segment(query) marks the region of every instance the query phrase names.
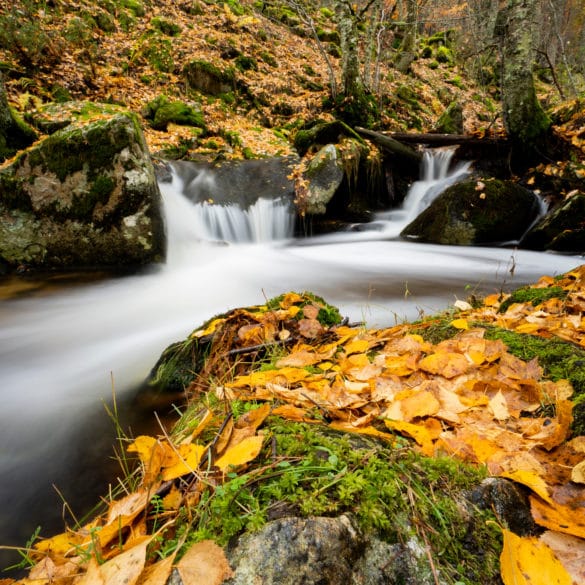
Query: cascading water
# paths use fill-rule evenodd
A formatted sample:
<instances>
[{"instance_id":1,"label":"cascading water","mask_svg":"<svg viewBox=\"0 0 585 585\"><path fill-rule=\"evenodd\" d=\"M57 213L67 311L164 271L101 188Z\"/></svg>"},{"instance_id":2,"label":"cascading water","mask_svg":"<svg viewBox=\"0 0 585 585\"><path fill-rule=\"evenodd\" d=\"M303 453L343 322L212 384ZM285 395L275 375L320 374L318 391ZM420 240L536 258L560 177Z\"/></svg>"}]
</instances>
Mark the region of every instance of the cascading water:
<instances>
[{"instance_id":1,"label":"cascading water","mask_svg":"<svg viewBox=\"0 0 585 585\"><path fill-rule=\"evenodd\" d=\"M255 304L289 290L309 290L327 299L354 321L365 320L368 326L382 326L442 309L458 297L464 299L470 286L479 294L530 283L543 274L559 274L583 262L581 258L502 249L437 246L390 240L384 233L374 241L360 241L357 233L342 234L335 243L316 239L301 246L289 241L267 242L270 237L280 237L273 224L287 223L274 206L261 210L259 237L250 237L251 226L242 245L222 245L208 240L231 239L210 229L202 209L185 198L185 186L175 177L172 182L161 183L167 219L169 257L166 265L144 274L66 289L50 294L0 302L0 498L4 511L0 517L0 543L23 544L39 524L44 535L62 528L59 499L51 486L56 483L76 512L79 492L89 492L94 482L92 468L101 467L112 451L97 452L93 461L89 452L97 437L79 439L79 431L97 421L109 423L102 404L110 401L113 383L118 398L131 395L168 344L180 339L211 316L231 308ZM80 463L85 463L87 476L80 479L81 485L72 488L72 481L80 475ZM216 215L217 224L223 226L222 211L210 206L205 211ZM240 240L240 229L230 228L233 238ZM253 214L247 218L253 223L259 219Z\"/></svg>"},{"instance_id":2,"label":"cascading water","mask_svg":"<svg viewBox=\"0 0 585 585\"><path fill-rule=\"evenodd\" d=\"M181 207L185 212L189 207L189 212L184 215L189 221L188 225L183 224L178 235L174 229L169 234L170 239L181 239L186 234L187 240L195 238L211 242L216 241L235 243L261 243L282 241L292 237L294 226L294 209L292 201L284 197L276 197L272 199L259 198L245 207L232 203L216 203L212 197L203 200L197 195L204 184L206 191L212 193L217 189L212 172L204 170L187 182L170 166L171 180L160 184L168 214L172 206ZM176 193L182 193L185 197L177 202Z\"/></svg>"}]
</instances>

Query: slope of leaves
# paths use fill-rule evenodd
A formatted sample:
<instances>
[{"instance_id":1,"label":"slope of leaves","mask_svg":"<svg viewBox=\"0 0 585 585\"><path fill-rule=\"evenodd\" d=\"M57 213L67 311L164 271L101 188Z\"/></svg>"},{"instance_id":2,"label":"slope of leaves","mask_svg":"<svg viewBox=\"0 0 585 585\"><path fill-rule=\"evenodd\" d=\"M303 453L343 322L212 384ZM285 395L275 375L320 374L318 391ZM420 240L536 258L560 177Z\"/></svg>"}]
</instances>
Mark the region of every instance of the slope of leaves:
<instances>
[{"instance_id":1,"label":"slope of leaves","mask_svg":"<svg viewBox=\"0 0 585 585\"><path fill-rule=\"evenodd\" d=\"M153 153L175 148L184 154L239 157L247 150L257 156L288 153L295 130L307 120L331 117L322 104L329 96L329 69L309 31L278 17L288 12L277 4L268 11L259 11L251 1L209 2L186 3L68 0L40 5L24 0L18 0L0 8L0 24L4 34L0 40L0 63L9 74L6 87L13 104L19 111L34 108L43 103L68 99L84 99L125 105L139 114L148 102L161 95L199 105L205 117L209 135L199 140L191 127L172 124L164 131L154 130L145 122L146 139ZM388 100L379 123L384 130L430 130L453 99L463 104L467 131L502 130L488 92L466 78L456 64L433 63L425 59L415 62L409 76L390 69L391 57L381 61L379 99ZM191 90L183 74L183 65L192 60L200 60L235 73L236 87L225 95L211 96ZM323 30L335 29L335 23L326 12L317 12L312 16ZM339 86L341 59L331 56L329 60ZM400 96L407 86L416 103ZM242 63L254 64L244 69Z\"/></svg>"},{"instance_id":2,"label":"slope of leaves","mask_svg":"<svg viewBox=\"0 0 585 585\"><path fill-rule=\"evenodd\" d=\"M408 457L400 464L401 453L415 452L440 462L446 455L528 488L534 521L546 530L540 538L516 536L504 528L500 572L505 583L584 583L585 575L578 560L585 553L585 439L571 432L573 417L573 387L557 368L556 339L574 348L585 347L585 265L555 279L544 276L533 289L562 289L563 295L541 294L542 302L506 302L510 295L489 296L479 309L458 302L460 313L450 317L448 331L456 334L433 343L420 335L437 320L376 330L342 324L323 325L316 319L323 307L315 297L289 293L263 307L254 307L212 320L192 336L211 336L221 344L221 359L190 387L199 409L181 420L172 436L138 437L127 449L140 460L141 487L110 503L107 513L82 526L36 544L31 552L37 562L25 583L109 583L112 570L123 571L128 583L163 583L176 561L177 552L213 568L210 582L219 583L232 572L212 537L223 543L232 535L262 526L274 501L314 514L334 513L345 497L348 507L377 529L393 529L388 517L398 522L401 514L376 516L359 507L363 491L376 480L368 469L374 460L363 454L353 461L351 469L339 469L336 453L352 435L389 445L406 475L420 464ZM299 425L292 434L306 437L284 446L284 457L274 457L274 447L266 445L277 416ZM311 427L341 434L332 441L320 436L323 458L305 459ZM239 359L279 341L292 340L291 348L236 367ZM528 348L533 337L555 342L552 357L537 345L520 359L523 335ZM493 334L493 325L514 335L510 348ZM258 500L259 480L265 473L279 481L263 484L268 500ZM304 462L291 476L285 475L293 460ZM335 485L337 498L319 498ZM424 512L413 506L424 526ZM383 485L394 490L391 478L386 478ZM305 471L313 483L306 484Z\"/></svg>"}]
</instances>

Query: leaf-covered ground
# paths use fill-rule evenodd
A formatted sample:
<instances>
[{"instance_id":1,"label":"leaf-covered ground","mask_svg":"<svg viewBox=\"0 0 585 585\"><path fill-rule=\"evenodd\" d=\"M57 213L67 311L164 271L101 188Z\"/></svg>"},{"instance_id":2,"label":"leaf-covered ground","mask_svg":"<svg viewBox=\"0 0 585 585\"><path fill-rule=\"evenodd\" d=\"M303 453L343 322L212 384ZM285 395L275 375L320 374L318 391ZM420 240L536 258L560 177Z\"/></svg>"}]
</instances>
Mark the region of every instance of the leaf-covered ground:
<instances>
[{"instance_id":1,"label":"leaf-covered ground","mask_svg":"<svg viewBox=\"0 0 585 585\"><path fill-rule=\"evenodd\" d=\"M87 523L37 543L24 554L36 563L23 583L119 583L165 583L173 567L177 567L185 584L218 583L233 574L210 529L193 533L204 509L208 528L214 524L210 497L233 499L250 478L279 475L291 461L271 457L269 420L281 419L373 440L431 458L460 460L492 476L506 478L528 489L533 520L543 529L540 536L517 536L502 525L501 575L505 584L585 584L585 438L583 434L585 393L585 264L558 278L544 277L537 283L509 294L493 295L471 305L460 301L449 312L417 322L379 330L343 323L337 310L310 293L287 293L263 306L238 309L209 321L180 345L207 356L187 390L192 406L168 435L135 437L126 450L138 458L139 470L125 481L126 494L110 498L107 511ZM258 528L265 519L255 525L245 507L239 513L248 520L235 526L235 531ZM220 523L230 521L217 507ZM160 368L177 366L171 357Z\"/></svg>"}]
</instances>

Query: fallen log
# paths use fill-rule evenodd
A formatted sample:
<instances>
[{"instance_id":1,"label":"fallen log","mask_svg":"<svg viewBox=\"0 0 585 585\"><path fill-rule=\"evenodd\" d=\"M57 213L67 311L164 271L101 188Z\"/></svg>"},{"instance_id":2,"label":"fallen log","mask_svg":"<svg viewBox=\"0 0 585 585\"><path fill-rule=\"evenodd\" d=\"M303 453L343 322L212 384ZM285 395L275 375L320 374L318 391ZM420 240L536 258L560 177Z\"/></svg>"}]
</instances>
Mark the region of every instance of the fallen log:
<instances>
[{"instance_id":1,"label":"fallen log","mask_svg":"<svg viewBox=\"0 0 585 585\"><path fill-rule=\"evenodd\" d=\"M430 146L470 145L483 145L488 146L503 145L507 145L507 139L501 138L480 138L472 136L456 134L415 133L392 133L388 135L395 140L403 143L412 144L422 144Z\"/></svg>"},{"instance_id":2,"label":"fallen log","mask_svg":"<svg viewBox=\"0 0 585 585\"><path fill-rule=\"evenodd\" d=\"M422 155L418 152L410 147L387 135L356 126L355 131L360 135L368 138L380 147L387 150L413 164L419 165L422 159Z\"/></svg>"}]
</instances>

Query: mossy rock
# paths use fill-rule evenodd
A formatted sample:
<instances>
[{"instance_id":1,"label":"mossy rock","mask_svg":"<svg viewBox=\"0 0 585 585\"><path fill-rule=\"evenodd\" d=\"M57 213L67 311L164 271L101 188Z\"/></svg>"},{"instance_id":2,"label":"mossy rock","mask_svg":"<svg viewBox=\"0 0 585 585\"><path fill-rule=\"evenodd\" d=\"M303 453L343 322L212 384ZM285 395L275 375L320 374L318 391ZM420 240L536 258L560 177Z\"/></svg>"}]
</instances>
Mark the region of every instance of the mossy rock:
<instances>
[{"instance_id":1,"label":"mossy rock","mask_svg":"<svg viewBox=\"0 0 585 585\"><path fill-rule=\"evenodd\" d=\"M453 245L495 244L520 239L540 212L540 203L533 193L510 181L490 179L464 181L450 187L433 201L416 219L403 229L401 236L424 242Z\"/></svg>"},{"instance_id":2,"label":"mossy rock","mask_svg":"<svg viewBox=\"0 0 585 585\"><path fill-rule=\"evenodd\" d=\"M379 572L387 583L412 582L423 585L434 583L432 571L437 570L447 582L498 584L501 533L490 510L479 509L469 499L472 491L485 477L485 469L470 466L450 457L426 458L412 451L405 440L398 438L393 442L331 430L327 425L297 423L270 416L263 425L263 431L269 438L258 457L243 470L228 477L224 483L204 495L198 505L179 515L179 523L190 521L184 549L188 549L194 542L210 539L225 547L239 583L241 573L261 575L271 583L295 584L301 571L309 583L363 582L350 576ZM195 399L176 427L179 434L195 427L201 412L217 404L217 399L211 391ZM337 554L330 549L330 539L320 534L322 525L335 531L339 521L352 525L346 538L336 539L346 552ZM235 400L227 405L236 425L259 405ZM289 564L298 562L295 540L302 542L303 554L314 560L293 572ZM200 439L204 442L212 441L217 429L217 424L209 426ZM318 581L307 577L316 565L321 573ZM417 542L421 527L425 527L426 545ZM422 555L409 555L407 548L425 550ZM382 553L386 562L378 562L374 549ZM263 541L263 546L250 546L250 540ZM303 533L311 533L310 542L305 543Z\"/></svg>"},{"instance_id":3,"label":"mossy rock","mask_svg":"<svg viewBox=\"0 0 585 585\"><path fill-rule=\"evenodd\" d=\"M142 113L149 120L152 127L157 130L166 130L170 122L179 125L193 126L205 130L205 121L202 112L193 105L189 105L179 101L171 101L165 96L160 96L147 104Z\"/></svg>"},{"instance_id":4,"label":"mossy rock","mask_svg":"<svg viewBox=\"0 0 585 585\"><path fill-rule=\"evenodd\" d=\"M213 95L217 96L222 94L231 92L235 90L235 72L232 68L221 69L209 62L200 60L192 60L184 66L183 73L190 88L205 94Z\"/></svg>"},{"instance_id":5,"label":"mossy rock","mask_svg":"<svg viewBox=\"0 0 585 585\"><path fill-rule=\"evenodd\" d=\"M175 37L180 35L181 31L181 27L173 22L167 19L160 17L155 17L151 19L150 24L153 28L157 30L163 34L171 37Z\"/></svg>"},{"instance_id":6,"label":"mossy rock","mask_svg":"<svg viewBox=\"0 0 585 585\"><path fill-rule=\"evenodd\" d=\"M119 105L92 102L88 101L66 101L62 102L45 104L33 111L26 114L26 120L33 126L45 134L51 134L68 126L75 123L84 123L89 121L93 118L101 116L105 117L122 113L127 110Z\"/></svg>"},{"instance_id":7,"label":"mossy rock","mask_svg":"<svg viewBox=\"0 0 585 585\"><path fill-rule=\"evenodd\" d=\"M163 220L160 207L160 194L142 131L135 115L128 112L119 112L108 116L100 115L92 119L72 122L21 152L0 170L0 255L13 267L24 265L32 269L90 269L134 267L163 259L165 243Z\"/></svg>"},{"instance_id":8,"label":"mossy rock","mask_svg":"<svg viewBox=\"0 0 585 585\"><path fill-rule=\"evenodd\" d=\"M439 133L452 134L463 134L464 130L463 111L462 105L456 102L452 102L446 109L440 117L435 126L434 131Z\"/></svg>"},{"instance_id":9,"label":"mossy rock","mask_svg":"<svg viewBox=\"0 0 585 585\"><path fill-rule=\"evenodd\" d=\"M20 116L14 109L9 106L2 76L0 73L0 162L11 157L22 148L26 148L36 140L37 136L36 132L22 120Z\"/></svg>"}]
</instances>

